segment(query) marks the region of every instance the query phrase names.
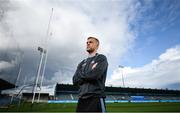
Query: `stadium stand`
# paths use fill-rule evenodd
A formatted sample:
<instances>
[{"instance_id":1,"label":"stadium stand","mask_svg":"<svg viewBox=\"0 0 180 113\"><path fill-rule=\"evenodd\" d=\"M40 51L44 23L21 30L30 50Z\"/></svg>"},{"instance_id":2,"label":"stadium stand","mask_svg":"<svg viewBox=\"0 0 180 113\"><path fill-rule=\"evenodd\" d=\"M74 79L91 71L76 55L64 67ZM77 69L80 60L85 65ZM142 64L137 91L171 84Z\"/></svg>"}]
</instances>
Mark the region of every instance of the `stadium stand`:
<instances>
[{"instance_id":1,"label":"stadium stand","mask_svg":"<svg viewBox=\"0 0 180 113\"><path fill-rule=\"evenodd\" d=\"M137 88L111 87L106 87L105 92L107 96L106 97L106 102L180 102L180 91L178 90L159 89L153 89ZM55 96L54 100L56 100L62 102L69 102L73 101L73 102L78 100L78 89L76 86L70 85L61 84L57 84L55 88ZM53 102L51 99L49 102Z\"/></svg>"},{"instance_id":2,"label":"stadium stand","mask_svg":"<svg viewBox=\"0 0 180 113\"><path fill-rule=\"evenodd\" d=\"M22 99L28 102L31 102L32 101L33 93L22 93ZM42 102L47 102L49 98L49 93L42 93L41 92L39 101ZM39 93L36 93L35 98L36 102L38 99Z\"/></svg>"}]
</instances>

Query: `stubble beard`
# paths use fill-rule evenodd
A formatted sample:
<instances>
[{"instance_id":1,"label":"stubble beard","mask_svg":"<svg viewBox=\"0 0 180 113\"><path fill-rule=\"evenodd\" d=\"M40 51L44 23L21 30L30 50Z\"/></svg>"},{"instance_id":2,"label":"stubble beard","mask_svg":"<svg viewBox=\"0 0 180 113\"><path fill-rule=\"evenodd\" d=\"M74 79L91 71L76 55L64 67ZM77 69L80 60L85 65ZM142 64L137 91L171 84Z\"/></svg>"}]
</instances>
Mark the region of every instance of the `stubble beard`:
<instances>
[{"instance_id":1,"label":"stubble beard","mask_svg":"<svg viewBox=\"0 0 180 113\"><path fill-rule=\"evenodd\" d=\"M89 54L94 52L95 50L90 48L86 50Z\"/></svg>"}]
</instances>

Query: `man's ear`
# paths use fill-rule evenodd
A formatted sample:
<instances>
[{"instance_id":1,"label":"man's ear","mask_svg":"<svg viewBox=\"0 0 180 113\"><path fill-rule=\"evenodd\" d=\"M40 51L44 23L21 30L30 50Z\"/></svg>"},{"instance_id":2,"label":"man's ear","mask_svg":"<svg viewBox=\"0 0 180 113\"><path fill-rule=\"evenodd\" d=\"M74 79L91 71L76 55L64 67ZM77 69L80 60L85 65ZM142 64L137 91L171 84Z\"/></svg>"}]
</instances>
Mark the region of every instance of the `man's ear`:
<instances>
[{"instance_id":1,"label":"man's ear","mask_svg":"<svg viewBox=\"0 0 180 113\"><path fill-rule=\"evenodd\" d=\"M99 44L97 44L97 50L99 48Z\"/></svg>"}]
</instances>

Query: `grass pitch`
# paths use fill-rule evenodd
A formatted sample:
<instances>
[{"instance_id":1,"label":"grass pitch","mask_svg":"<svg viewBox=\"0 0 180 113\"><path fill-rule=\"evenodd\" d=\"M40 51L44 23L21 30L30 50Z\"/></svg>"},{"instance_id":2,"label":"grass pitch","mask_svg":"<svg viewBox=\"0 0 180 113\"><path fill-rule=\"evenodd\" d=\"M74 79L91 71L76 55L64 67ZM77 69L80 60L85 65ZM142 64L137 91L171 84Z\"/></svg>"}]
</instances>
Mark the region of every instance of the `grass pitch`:
<instances>
[{"instance_id":1,"label":"grass pitch","mask_svg":"<svg viewBox=\"0 0 180 113\"><path fill-rule=\"evenodd\" d=\"M106 106L107 112L180 112L180 103L107 103ZM0 111L6 112L75 112L76 106L77 104L70 103L60 104L52 104L42 103L38 104L36 103L33 105L30 104L32 103L24 103L19 106L17 105L9 106L9 108L0 108Z\"/></svg>"}]
</instances>

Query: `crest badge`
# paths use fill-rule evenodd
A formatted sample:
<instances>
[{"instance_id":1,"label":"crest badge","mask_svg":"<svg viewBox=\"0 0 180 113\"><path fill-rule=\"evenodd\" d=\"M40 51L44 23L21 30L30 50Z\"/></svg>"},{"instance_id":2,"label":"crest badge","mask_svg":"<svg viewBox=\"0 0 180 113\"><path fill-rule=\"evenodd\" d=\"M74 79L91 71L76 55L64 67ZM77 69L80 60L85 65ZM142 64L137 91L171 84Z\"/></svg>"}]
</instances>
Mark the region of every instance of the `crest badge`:
<instances>
[{"instance_id":1,"label":"crest badge","mask_svg":"<svg viewBox=\"0 0 180 113\"><path fill-rule=\"evenodd\" d=\"M91 60L91 64L94 64L95 63L94 59L92 62Z\"/></svg>"}]
</instances>

